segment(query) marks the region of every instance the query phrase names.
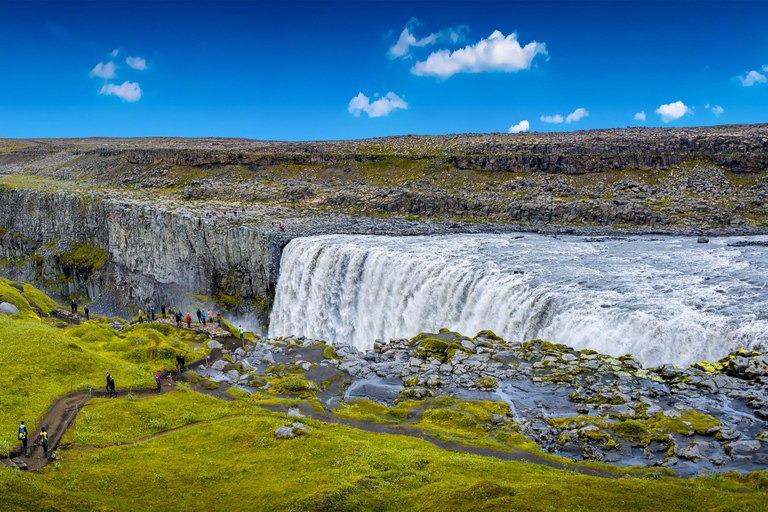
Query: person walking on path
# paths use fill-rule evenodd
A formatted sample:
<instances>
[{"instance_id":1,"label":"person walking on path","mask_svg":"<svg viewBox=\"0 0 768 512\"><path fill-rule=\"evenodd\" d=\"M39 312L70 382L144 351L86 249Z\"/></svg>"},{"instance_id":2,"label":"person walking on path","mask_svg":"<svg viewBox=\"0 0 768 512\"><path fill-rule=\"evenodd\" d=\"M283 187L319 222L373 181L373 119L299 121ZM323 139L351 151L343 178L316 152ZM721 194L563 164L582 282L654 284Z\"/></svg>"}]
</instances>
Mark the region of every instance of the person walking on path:
<instances>
[{"instance_id":1,"label":"person walking on path","mask_svg":"<svg viewBox=\"0 0 768 512\"><path fill-rule=\"evenodd\" d=\"M78 305L76 301L73 302L74 313L77 314Z\"/></svg>"},{"instance_id":2,"label":"person walking on path","mask_svg":"<svg viewBox=\"0 0 768 512\"><path fill-rule=\"evenodd\" d=\"M146 309L146 315L148 323L150 320L151 322L151 316L150 309L148 306Z\"/></svg>"},{"instance_id":3,"label":"person walking on path","mask_svg":"<svg viewBox=\"0 0 768 512\"><path fill-rule=\"evenodd\" d=\"M44 455L47 459L48 453L48 436L45 428L44 425L41 429L40 438L41 444L44 450Z\"/></svg>"},{"instance_id":4,"label":"person walking on path","mask_svg":"<svg viewBox=\"0 0 768 512\"><path fill-rule=\"evenodd\" d=\"M165 318L166 312L166 308L164 304L162 304L161 307L161 313L163 318Z\"/></svg>"},{"instance_id":5,"label":"person walking on path","mask_svg":"<svg viewBox=\"0 0 768 512\"><path fill-rule=\"evenodd\" d=\"M158 394L162 392L162 382L161 378L160 373L161 372L157 371L155 376L155 380L157 385L158 390Z\"/></svg>"},{"instance_id":6,"label":"person walking on path","mask_svg":"<svg viewBox=\"0 0 768 512\"><path fill-rule=\"evenodd\" d=\"M109 394L108 396L110 397L114 394L115 397L117 397L117 394L115 390L115 384L114 380L108 371L107 371L106 375L107 379L107 390Z\"/></svg>"},{"instance_id":7,"label":"person walking on path","mask_svg":"<svg viewBox=\"0 0 768 512\"><path fill-rule=\"evenodd\" d=\"M150 308L152 321L155 321L155 309L156 308L152 307Z\"/></svg>"},{"instance_id":8,"label":"person walking on path","mask_svg":"<svg viewBox=\"0 0 768 512\"><path fill-rule=\"evenodd\" d=\"M139 323L143 323L143 310L140 309L138 319Z\"/></svg>"},{"instance_id":9,"label":"person walking on path","mask_svg":"<svg viewBox=\"0 0 768 512\"><path fill-rule=\"evenodd\" d=\"M186 316L186 320L188 328L191 328L191 315L188 313Z\"/></svg>"},{"instance_id":10,"label":"person walking on path","mask_svg":"<svg viewBox=\"0 0 768 512\"><path fill-rule=\"evenodd\" d=\"M205 327L206 323L206 314L204 310L201 314L202 314L202 323Z\"/></svg>"},{"instance_id":11,"label":"person walking on path","mask_svg":"<svg viewBox=\"0 0 768 512\"><path fill-rule=\"evenodd\" d=\"M185 363L185 357L182 353L180 356L181 372L186 372L187 370Z\"/></svg>"},{"instance_id":12,"label":"person walking on path","mask_svg":"<svg viewBox=\"0 0 768 512\"><path fill-rule=\"evenodd\" d=\"M216 318L217 316L218 326L219 327L221 327L222 323L222 319L221 315L219 311L217 311Z\"/></svg>"},{"instance_id":13,"label":"person walking on path","mask_svg":"<svg viewBox=\"0 0 768 512\"><path fill-rule=\"evenodd\" d=\"M70 299L70 309L72 313L75 313L74 302L74 300L72 299Z\"/></svg>"},{"instance_id":14,"label":"person walking on path","mask_svg":"<svg viewBox=\"0 0 768 512\"><path fill-rule=\"evenodd\" d=\"M86 320L90 320L89 313L89 309L87 305L85 305L84 308L84 313L86 317Z\"/></svg>"},{"instance_id":15,"label":"person walking on path","mask_svg":"<svg viewBox=\"0 0 768 512\"><path fill-rule=\"evenodd\" d=\"M176 364L179 376L181 374L182 370L182 364L181 359L182 357L180 353L178 352L177 351L176 358Z\"/></svg>"},{"instance_id":16,"label":"person walking on path","mask_svg":"<svg viewBox=\"0 0 768 512\"><path fill-rule=\"evenodd\" d=\"M244 337L244 331L241 324L240 326L239 324L239 330L238 328L239 336L242 344Z\"/></svg>"},{"instance_id":17,"label":"person walking on path","mask_svg":"<svg viewBox=\"0 0 768 512\"><path fill-rule=\"evenodd\" d=\"M181 312L176 311L175 318L177 326L178 327L180 327L182 318Z\"/></svg>"},{"instance_id":18,"label":"person walking on path","mask_svg":"<svg viewBox=\"0 0 768 512\"><path fill-rule=\"evenodd\" d=\"M198 323L202 323L202 314L200 309L198 307L197 312Z\"/></svg>"},{"instance_id":19,"label":"person walking on path","mask_svg":"<svg viewBox=\"0 0 768 512\"><path fill-rule=\"evenodd\" d=\"M212 311L210 308L207 313L207 320L210 322L212 322L214 317L213 316Z\"/></svg>"},{"instance_id":20,"label":"person walking on path","mask_svg":"<svg viewBox=\"0 0 768 512\"><path fill-rule=\"evenodd\" d=\"M21 423L18 434L18 439L22 441L23 454L26 458L27 454L27 442L28 432L23 420Z\"/></svg>"}]
</instances>

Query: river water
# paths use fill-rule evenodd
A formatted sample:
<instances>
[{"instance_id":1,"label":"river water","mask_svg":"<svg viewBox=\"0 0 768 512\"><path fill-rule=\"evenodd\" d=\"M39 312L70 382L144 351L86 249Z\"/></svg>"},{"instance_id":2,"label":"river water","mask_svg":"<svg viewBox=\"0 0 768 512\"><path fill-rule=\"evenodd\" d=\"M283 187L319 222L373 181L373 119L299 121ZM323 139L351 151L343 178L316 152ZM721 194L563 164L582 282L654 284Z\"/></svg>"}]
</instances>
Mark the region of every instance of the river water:
<instances>
[{"instance_id":1,"label":"river water","mask_svg":"<svg viewBox=\"0 0 768 512\"><path fill-rule=\"evenodd\" d=\"M590 242L582 236L506 235L458 235L433 237L323 236L293 239L284 249L269 331L271 337L293 334L330 341L347 342L364 351L372 347L374 340L411 336L444 327L471 336L487 328L507 340L524 342L539 338L581 349L590 349L615 356L631 353L647 366L668 363L682 365L701 360L716 360L739 348L768 350L768 247L728 247L728 243L745 240L766 241L768 237L712 238L709 244L698 244L696 238L643 236Z\"/></svg>"}]
</instances>

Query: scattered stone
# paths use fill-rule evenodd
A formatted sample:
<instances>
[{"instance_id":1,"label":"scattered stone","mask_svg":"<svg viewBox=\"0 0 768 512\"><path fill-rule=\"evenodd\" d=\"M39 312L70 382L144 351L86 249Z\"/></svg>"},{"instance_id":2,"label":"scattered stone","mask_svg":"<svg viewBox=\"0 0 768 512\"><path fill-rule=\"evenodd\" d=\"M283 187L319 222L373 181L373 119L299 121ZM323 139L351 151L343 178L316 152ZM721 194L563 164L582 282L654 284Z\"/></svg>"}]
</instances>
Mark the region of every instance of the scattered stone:
<instances>
[{"instance_id":1,"label":"scattered stone","mask_svg":"<svg viewBox=\"0 0 768 512\"><path fill-rule=\"evenodd\" d=\"M0 305L0 314L11 315L21 314L20 313L19 309L14 305L7 302L2 302Z\"/></svg>"}]
</instances>

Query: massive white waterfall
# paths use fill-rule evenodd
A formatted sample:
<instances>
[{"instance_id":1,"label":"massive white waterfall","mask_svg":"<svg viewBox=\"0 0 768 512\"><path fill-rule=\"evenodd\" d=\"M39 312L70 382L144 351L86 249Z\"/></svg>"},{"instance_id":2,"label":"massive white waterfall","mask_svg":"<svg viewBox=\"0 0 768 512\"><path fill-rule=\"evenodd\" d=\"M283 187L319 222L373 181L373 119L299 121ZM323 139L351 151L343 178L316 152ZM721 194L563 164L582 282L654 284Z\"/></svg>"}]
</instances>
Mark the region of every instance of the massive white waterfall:
<instances>
[{"instance_id":1,"label":"massive white waterfall","mask_svg":"<svg viewBox=\"0 0 768 512\"><path fill-rule=\"evenodd\" d=\"M695 239L638 237L589 242L582 237L554 237L527 235L462 235L435 237L325 236L293 239L284 250L269 331L270 336L296 335L350 343L363 350L370 348L376 338L409 337L444 327L472 336L486 328L509 340L523 342L538 338L613 355L632 354L648 365L671 363L680 365L700 360L716 360L739 348L768 348L768 258L765 247L730 247L726 244L739 239L714 239L708 244L697 244Z\"/></svg>"}]
</instances>

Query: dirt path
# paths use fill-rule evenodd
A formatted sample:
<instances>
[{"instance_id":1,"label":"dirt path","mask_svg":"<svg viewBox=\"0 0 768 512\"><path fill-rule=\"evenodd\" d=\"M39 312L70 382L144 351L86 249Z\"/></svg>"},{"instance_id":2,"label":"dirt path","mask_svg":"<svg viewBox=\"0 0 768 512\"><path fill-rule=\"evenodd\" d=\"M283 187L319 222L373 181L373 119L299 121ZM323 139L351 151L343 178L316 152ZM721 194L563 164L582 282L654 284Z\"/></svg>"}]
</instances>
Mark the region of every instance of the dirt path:
<instances>
[{"instance_id":1,"label":"dirt path","mask_svg":"<svg viewBox=\"0 0 768 512\"><path fill-rule=\"evenodd\" d=\"M67 394L56 400L46 413L36 431L28 436L28 456L22 459L30 471L41 469L50 462L44 455L43 447L37 442L41 432L40 427L45 426L48 434L49 446L48 452L49 456L58 447L61 440L74 422L79 411L93 398L104 398L108 396L106 390L92 390L94 391L75 392ZM138 397L145 397L159 394L156 388L146 388L142 389L117 389L117 399L123 399L129 396ZM170 380L164 379L162 389L165 394L174 387ZM21 453L21 444L11 452L11 457L19 457Z\"/></svg>"}]
</instances>

